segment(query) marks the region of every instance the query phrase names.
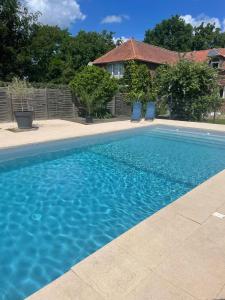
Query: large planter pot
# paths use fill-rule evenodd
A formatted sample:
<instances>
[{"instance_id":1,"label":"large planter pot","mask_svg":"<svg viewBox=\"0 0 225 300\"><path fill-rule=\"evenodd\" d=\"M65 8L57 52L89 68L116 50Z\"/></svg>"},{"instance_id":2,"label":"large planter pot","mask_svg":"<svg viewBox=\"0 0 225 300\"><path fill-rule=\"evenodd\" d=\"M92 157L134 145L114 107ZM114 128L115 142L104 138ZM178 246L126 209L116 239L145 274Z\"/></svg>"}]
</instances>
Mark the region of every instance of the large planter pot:
<instances>
[{"instance_id":1,"label":"large planter pot","mask_svg":"<svg viewBox=\"0 0 225 300\"><path fill-rule=\"evenodd\" d=\"M86 123L90 124L93 123L93 117L89 115L88 117L87 115L85 119Z\"/></svg>"},{"instance_id":2,"label":"large planter pot","mask_svg":"<svg viewBox=\"0 0 225 300\"><path fill-rule=\"evenodd\" d=\"M32 111L15 111L14 113L16 121L19 129L30 129L32 128L32 124L34 115L34 112Z\"/></svg>"}]
</instances>

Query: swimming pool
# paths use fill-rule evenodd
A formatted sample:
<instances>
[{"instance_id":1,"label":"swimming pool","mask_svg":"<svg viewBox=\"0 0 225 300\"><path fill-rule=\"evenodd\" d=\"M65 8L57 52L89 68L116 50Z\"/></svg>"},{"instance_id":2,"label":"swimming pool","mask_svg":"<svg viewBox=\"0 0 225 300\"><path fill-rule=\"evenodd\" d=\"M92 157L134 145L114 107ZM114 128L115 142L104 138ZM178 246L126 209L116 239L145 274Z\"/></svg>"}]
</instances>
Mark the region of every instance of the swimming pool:
<instances>
[{"instance_id":1,"label":"swimming pool","mask_svg":"<svg viewBox=\"0 0 225 300\"><path fill-rule=\"evenodd\" d=\"M65 272L72 266L133 226L173 201L202 182L225 168L225 136L221 134L178 128L158 126L80 139L48 143L41 145L21 147L14 149L0 152L0 299L18 300L26 297Z\"/></svg>"}]
</instances>

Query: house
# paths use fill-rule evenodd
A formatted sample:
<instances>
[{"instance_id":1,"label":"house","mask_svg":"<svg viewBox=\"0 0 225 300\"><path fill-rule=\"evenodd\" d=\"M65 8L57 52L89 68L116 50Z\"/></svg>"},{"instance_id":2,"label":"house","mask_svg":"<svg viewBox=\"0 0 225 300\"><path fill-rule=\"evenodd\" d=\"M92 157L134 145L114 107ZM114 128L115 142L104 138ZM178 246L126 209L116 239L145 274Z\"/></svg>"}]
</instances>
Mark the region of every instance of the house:
<instances>
[{"instance_id":1,"label":"house","mask_svg":"<svg viewBox=\"0 0 225 300\"><path fill-rule=\"evenodd\" d=\"M124 73L124 62L133 60L138 61L145 63L149 68L151 72L154 72L157 67L164 64L175 64L182 59L186 59L198 62L207 62L214 68L218 69L219 73L219 83L221 87L220 91L221 97L225 98L225 48L196 51L188 52L184 53L172 51L145 43L131 39L126 42L110 51L104 55L94 61L93 64L104 68L109 71L111 75L117 78L123 77Z\"/></svg>"}]
</instances>

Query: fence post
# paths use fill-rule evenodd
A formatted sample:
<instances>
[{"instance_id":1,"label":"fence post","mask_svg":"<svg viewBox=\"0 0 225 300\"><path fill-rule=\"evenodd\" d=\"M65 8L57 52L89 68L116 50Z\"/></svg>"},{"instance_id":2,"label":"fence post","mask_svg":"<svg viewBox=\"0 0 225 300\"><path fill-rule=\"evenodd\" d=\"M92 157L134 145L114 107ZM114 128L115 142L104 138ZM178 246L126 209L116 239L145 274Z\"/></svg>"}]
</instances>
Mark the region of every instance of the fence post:
<instances>
[{"instance_id":1,"label":"fence post","mask_svg":"<svg viewBox=\"0 0 225 300\"><path fill-rule=\"evenodd\" d=\"M112 108L112 113L114 117L116 114L116 96L113 97Z\"/></svg>"},{"instance_id":2,"label":"fence post","mask_svg":"<svg viewBox=\"0 0 225 300\"><path fill-rule=\"evenodd\" d=\"M9 97L8 95L9 101L9 106L11 117L11 121L14 121L14 117L13 104L12 95L10 95Z\"/></svg>"},{"instance_id":3,"label":"fence post","mask_svg":"<svg viewBox=\"0 0 225 300\"><path fill-rule=\"evenodd\" d=\"M49 118L49 110L48 99L47 88L45 88L45 95L46 107L46 111L47 113L46 114L48 120Z\"/></svg>"}]
</instances>

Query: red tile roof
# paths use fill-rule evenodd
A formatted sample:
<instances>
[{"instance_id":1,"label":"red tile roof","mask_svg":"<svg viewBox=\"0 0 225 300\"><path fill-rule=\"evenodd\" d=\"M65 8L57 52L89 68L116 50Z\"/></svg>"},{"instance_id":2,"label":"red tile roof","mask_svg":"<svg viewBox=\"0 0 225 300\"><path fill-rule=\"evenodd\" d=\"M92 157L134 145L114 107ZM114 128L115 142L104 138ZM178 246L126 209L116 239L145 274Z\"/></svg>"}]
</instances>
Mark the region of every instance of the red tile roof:
<instances>
[{"instance_id":1,"label":"red tile roof","mask_svg":"<svg viewBox=\"0 0 225 300\"><path fill-rule=\"evenodd\" d=\"M217 48L219 55L220 55L224 57L225 57L225 48L219 48L218 50Z\"/></svg>"},{"instance_id":2,"label":"red tile roof","mask_svg":"<svg viewBox=\"0 0 225 300\"><path fill-rule=\"evenodd\" d=\"M217 55L224 56L225 58L225 48L220 48L216 49L211 49L205 50L195 51L184 53L184 58L190 59L197 62L204 62L208 60L209 58L209 53L214 50L219 54Z\"/></svg>"},{"instance_id":3,"label":"red tile roof","mask_svg":"<svg viewBox=\"0 0 225 300\"><path fill-rule=\"evenodd\" d=\"M191 51L193 52L181 53L172 51L145 43L136 41L131 39L102 56L94 61L93 64L105 64L115 62L119 62L132 60L136 60L154 63L159 64L173 64L177 62L182 58L184 58L199 62L203 62L208 60L208 55L211 50ZM225 48L214 49L218 52L218 54L225 57Z\"/></svg>"},{"instance_id":4,"label":"red tile roof","mask_svg":"<svg viewBox=\"0 0 225 300\"><path fill-rule=\"evenodd\" d=\"M136 41L132 39L115 48L101 57L95 60L92 64L104 64L113 62L117 62L133 60L137 60L155 63L160 64L164 64L169 63L167 64L175 63L179 60L179 56L177 52L172 51L162 48L141 42Z\"/></svg>"},{"instance_id":5,"label":"red tile roof","mask_svg":"<svg viewBox=\"0 0 225 300\"><path fill-rule=\"evenodd\" d=\"M199 50L201 51L197 51L187 52L182 54L183 58L192 60L198 62L204 62L208 60L208 54L210 50Z\"/></svg>"}]
</instances>

